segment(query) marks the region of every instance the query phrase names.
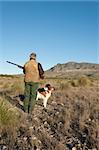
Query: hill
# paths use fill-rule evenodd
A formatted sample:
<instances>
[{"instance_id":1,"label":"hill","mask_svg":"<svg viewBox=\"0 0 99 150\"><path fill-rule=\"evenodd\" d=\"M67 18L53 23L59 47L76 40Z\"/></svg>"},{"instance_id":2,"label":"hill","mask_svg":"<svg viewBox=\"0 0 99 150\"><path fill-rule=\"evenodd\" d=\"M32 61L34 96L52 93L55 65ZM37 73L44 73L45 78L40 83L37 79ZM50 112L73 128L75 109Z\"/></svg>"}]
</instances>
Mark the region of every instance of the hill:
<instances>
[{"instance_id":1,"label":"hill","mask_svg":"<svg viewBox=\"0 0 99 150\"><path fill-rule=\"evenodd\" d=\"M92 76L95 77L93 76L98 77L99 75L99 64L88 63L84 63L83 61L83 63L71 62L66 62L68 63L60 64L59 63L45 72L47 78L48 77L62 77L60 78L68 77L74 77L82 75Z\"/></svg>"}]
</instances>

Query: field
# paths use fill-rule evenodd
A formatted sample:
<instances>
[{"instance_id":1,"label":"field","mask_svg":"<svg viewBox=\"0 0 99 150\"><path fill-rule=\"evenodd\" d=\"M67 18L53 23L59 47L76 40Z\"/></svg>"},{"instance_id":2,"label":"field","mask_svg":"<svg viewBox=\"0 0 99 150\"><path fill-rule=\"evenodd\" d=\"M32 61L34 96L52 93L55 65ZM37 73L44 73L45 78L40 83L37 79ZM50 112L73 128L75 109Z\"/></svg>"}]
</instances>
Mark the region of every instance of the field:
<instances>
[{"instance_id":1,"label":"field","mask_svg":"<svg viewBox=\"0 0 99 150\"><path fill-rule=\"evenodd\" d=\"M68 149L82 150L89 149L98 150L99 144L99 78L92 77L84 75L77 77L77 76L70 78L70 76L65 78L60 78L56 77L52 78L48 77L41 81L40 86L42 86L49 83L56 88L49 100L47 106L47 110L43 109L42 101L37 102L34 109L32 116L29 115L23 112L22 104L24 99L24 79L22 75L1 75L0 78L0 150L37 150L70 150Z\"/></svg>"}]
</instances>

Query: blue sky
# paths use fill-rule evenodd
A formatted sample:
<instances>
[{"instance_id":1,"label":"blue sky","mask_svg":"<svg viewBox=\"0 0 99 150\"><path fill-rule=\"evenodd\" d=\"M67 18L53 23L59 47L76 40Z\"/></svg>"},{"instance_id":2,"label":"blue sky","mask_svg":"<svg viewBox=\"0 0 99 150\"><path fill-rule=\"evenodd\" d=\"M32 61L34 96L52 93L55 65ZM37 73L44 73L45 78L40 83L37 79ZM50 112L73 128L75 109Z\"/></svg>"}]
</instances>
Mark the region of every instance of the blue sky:
<instances>
[{"instance_id":1,"label":"blue sky","mask_svg":"<svg viewBox=\"0 0 99 150\"><path fill-rule=\"evenodd\" d=\"M37 53L37 59L43 66L44 70L48 69L52 67L58 63L65 63L69 61L99 63L99 32L98 28L99 24L99 3L95 1L82 2L76 1L70 1L72 2L64 1L37 1L39 2L31 1L5 1L0 1L0 73L7 74L15 74L22 73L22 70L5 62L6 60L14 62L23 65L29 59L29 55L32 51Z\"/></svg>"}]
</instances>

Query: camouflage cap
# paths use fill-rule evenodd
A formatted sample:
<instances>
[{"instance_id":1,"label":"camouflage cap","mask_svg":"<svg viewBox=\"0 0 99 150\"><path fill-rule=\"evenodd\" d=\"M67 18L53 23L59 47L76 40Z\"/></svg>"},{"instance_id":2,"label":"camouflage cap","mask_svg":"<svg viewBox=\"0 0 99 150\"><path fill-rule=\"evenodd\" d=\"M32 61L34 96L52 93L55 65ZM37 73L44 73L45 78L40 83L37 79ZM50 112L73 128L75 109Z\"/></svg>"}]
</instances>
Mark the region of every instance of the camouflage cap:
<instances>
[{"instance_id":1,"label":"camouflage cap","mask_svg":"<svg viewBox=\"0 0 99 150\"><path fill-rule=\"evenodd\" d=\"M31 53L30 56L31 59L36 59L36 53Z\"/></svg>"}]
</instances>

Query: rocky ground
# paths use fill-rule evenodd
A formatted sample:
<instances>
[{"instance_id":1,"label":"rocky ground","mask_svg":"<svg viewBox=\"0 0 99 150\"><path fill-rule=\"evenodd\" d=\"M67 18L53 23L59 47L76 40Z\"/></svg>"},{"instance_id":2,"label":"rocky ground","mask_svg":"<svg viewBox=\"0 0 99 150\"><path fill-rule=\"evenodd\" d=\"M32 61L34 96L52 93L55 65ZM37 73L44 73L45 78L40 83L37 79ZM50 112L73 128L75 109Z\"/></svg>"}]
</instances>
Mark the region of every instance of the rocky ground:
<instances>
[{"instance_id":1,"label":"rocky ground","mask_svg":"<svg viewBox=\"0 0 99 150\"><path fill-rule=\"evenodd\" d=\"M2 92L0 93L0 97L4 97L3 98L8 100L13 107L17 107L18 111L20 111L21 116L24 116L22 120L18 122L19 125L13 136L13 132L12 130L12 134L7 130L0 130L1 131L0 136L0 150L79 150L83 150L87 149L92 150L98 150L99 146L99 109L98 105L99 101L99 94L98 89L99 91L98 85L97 87L91 86L93 87L72 87L68 89L56 89L55 91L49 100L47 107L45 110L40 100L36 104L32 115L24 113L22 109L22 100L24 99L24 95L15 95L11 96L11 93L9 96L9 92Z\"/></svg>"}]
</instances>

